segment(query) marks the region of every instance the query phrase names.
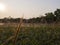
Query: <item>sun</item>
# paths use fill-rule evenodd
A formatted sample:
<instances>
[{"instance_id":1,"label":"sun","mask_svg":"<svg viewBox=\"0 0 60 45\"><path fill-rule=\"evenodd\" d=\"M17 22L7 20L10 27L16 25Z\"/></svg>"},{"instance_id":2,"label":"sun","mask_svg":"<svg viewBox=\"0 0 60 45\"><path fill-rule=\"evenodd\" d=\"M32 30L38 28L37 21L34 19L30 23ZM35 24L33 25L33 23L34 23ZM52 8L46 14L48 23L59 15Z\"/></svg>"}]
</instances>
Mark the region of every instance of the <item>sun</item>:
<instances>
[{"instance_id":1,"label":"sun","mask_svg":"<svg viewBox=\"0 0 60 45\"><path fill-rule=\"evenodd\" d=\"M0 3L0 9L1 13L3 11L5 11L5 5L2 3Z\"/></svg>"}]
</instances>

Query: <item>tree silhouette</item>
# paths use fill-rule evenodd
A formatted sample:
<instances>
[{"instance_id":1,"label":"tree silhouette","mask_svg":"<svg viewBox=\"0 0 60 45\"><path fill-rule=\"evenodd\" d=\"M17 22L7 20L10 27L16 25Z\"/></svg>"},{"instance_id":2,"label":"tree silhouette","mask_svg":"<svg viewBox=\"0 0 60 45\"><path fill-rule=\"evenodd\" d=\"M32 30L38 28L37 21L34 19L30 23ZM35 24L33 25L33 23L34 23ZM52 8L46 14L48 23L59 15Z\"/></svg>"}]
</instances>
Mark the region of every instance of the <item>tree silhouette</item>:
<instances>
[{"instance_id":1,"label":"tree silhouette","mask_svg":"<svg viewBox=\"0 0 60 45\"><path fill-rule=\"evenodd\" d=\"M52 12L44 14L47 16L45 17L47 22L49 23L54 22L55 18L54 14Z\"/></svg>"},{"instance_id":2,"label":"tree silhouette","mask_svg":"<svg viewBox=\"0 0 60 45\"><path fill-rule=\"evenodd\" d=\"M54 13L56 17L56 20L57 22L60 21L60 9L57 9Z\"/></svg>"}]
</instances>

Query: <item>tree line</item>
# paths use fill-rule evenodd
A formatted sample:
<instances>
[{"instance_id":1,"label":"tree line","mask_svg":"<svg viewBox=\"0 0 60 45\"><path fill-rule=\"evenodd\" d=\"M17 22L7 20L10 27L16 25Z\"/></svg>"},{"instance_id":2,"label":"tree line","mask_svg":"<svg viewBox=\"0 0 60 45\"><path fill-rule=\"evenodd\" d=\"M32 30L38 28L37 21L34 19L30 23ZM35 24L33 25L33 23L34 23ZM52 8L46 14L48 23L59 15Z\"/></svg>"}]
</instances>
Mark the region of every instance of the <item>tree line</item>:
<instances>
[{"instance_id":1,"label":"tree line","mask_svg":"<svg viewBox=\"0 0 60 45\"><path fill-rule=\"evenodd\" d=\"M37 17L36 18L24 19L23 20L24 23L56 23L60 22L60 9L57 9L53 12L51 12L45 13L45 16ZM3 18L5 19L0 19L0 23L19 23L21 19L22 18Z\"/></svg>"}]
</instances>

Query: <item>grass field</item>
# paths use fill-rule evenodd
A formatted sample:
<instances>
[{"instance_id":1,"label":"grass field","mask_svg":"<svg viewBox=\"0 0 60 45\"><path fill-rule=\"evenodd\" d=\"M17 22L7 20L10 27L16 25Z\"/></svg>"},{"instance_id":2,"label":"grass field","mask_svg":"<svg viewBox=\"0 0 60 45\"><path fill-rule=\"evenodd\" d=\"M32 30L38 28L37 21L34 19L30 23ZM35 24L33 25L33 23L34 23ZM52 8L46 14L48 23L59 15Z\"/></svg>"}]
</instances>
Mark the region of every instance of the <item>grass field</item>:
<instances>
[{"instance_id":1,"label":"grass field","mask_svg":"<svg viewBox=\"0 0 60 45\"><path fill-rule=\"evenodd\" d=\"M21 28L16 42L16 45L60 45L60 25L42 25L38 27L31 26L33 27L26 27L26 26ZM0 45L4 43L9 37L14 36L15 33L14 32L16 31L17 27L7 26L0 26ZM5 45L13 45L13 39L11 39L11 40L4 44Z\"/></svg>"}]
</instances>

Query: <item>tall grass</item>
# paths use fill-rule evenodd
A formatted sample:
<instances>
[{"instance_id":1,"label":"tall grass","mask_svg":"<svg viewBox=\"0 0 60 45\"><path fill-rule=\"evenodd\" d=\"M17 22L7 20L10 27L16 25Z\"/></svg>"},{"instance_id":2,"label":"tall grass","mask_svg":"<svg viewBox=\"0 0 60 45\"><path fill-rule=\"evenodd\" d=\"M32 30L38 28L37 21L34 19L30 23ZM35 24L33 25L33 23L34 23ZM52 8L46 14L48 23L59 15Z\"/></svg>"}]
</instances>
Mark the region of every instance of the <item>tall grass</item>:
<instances>
[{"instance_id":1,"label":"tall grass","mask_svg":"<svg viewBox=\"0 0 60 45\"><path fill-rule=\"evenodd\" d=\"M7 43L3 43L4 45L13 45L16 44L16 45L60 45L60 26L56 24L56 25L53 25L53 26L52 25L42 25L38 27L35 27L35 28L32 26L32 27L22 27L19 29L19 31L18 31L18 35L17 32L15 33L13 32L13 28L16 29L17 27L16 28L15 27L0 27L0 36L1 36L1 39L0 39L0 44L2 44L2 42L6 42L5 40L7 39L8 40ZM15 30L16 32L17 30ZM11 35L9 36L9 35ZM1 41L3 41L1 42ZM21 23L20 23L21 24ZM9 29L9 30L8 29ZM14 35L15 34L15 35ZM17 36L16 35L17 35ZM16 37L15 36L16 36ZM9 38L8 38L9 37ZM8 39L7 38L8 38ZM8 39L9 39L9 40ZM14 42L13 42L14 41Z\"/></svg>"},{"instance_id":2,"label":"tall grass","mask_svg":"<svg viewBox=\"0 0 60 45\"><path fill-rule=\"evenodd\" d=\"M17 29L15 33L14 41L14 45L16 45L16 43L18 36L21 26L23 22L23 18L21 18L20 23L18 25Z\"/></svg>"},{"instance_id":3,"label":"tall grass","mask_svg":"<svg viewBox=\"0 0 60 45\"><path fill-rule=\"evenodd\" d=\"M6 45L4 44L8 42L13 39L14 39L13 44L14 45L16 45L16 43L18 36L21 26L23 22L23 16L20 20L20 22L17 27L17 30L15 30L14 36L9 37L6 41L1 44L2 45Z\"/></svg>"}]
</instances>

